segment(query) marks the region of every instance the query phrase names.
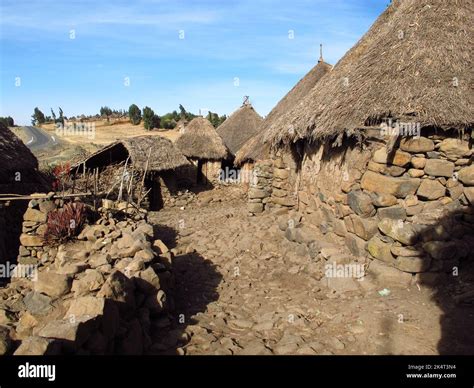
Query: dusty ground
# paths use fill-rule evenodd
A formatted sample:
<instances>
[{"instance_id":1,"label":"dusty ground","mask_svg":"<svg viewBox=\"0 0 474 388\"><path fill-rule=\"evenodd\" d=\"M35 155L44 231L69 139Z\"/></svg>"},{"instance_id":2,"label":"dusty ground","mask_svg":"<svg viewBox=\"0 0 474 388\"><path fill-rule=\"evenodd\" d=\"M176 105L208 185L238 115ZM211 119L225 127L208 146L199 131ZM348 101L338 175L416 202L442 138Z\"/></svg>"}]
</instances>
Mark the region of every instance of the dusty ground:
<instances>
[{"instance_id":1,"label":"dusty ground","mask_svg":"<svg viewBox=\"0 0 474 388\"><path fill-rule=\"evenodd\" d=\"M472 306L456 306L451 299L430 286L415 284L408 286L393 284L381 284L369 276L359 283L355 291L337 292L326 287L324 281L318 281L320 264L306 255L299 256L295 245L284 238L274 215L268 214L256 217L248 217L241 190L235 187L217 191L200 193L197 204L185 209L170 209L151 214L150 219L157 227L159 234L177 255L173 263L177 284L175 295L176 309L170 332L161 330L163 346L155 346L156 353L215 354L348 354L473 354L474 343L471 329L474 315ZM391 289L390 295L382 296L377 292L385 288Z\"/></svg>"}]
</instances>

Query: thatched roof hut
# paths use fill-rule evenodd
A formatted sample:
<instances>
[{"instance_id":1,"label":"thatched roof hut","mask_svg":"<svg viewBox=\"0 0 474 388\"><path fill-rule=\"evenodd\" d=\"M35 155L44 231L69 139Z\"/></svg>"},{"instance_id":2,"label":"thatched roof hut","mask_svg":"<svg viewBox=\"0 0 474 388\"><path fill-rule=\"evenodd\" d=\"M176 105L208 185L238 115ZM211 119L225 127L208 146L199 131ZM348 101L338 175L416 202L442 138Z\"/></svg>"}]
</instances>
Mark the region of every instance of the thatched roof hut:
<instances>
[{"instance_id":1,"label":"thatched roof hut","mask_svg":"<svg viewBox=\"0 0 474 388\"><path fill-rule=\"evenodd\" d=\"M431 126L446 129L472 127L474 120L472 93L473 77L470 47L473 41L472 16L473 1L394 0L357 44L337 63L332 72L322 79L303 100L272 124L265 138L275 145L291 143L303 138L315 141L344 134L357 134L359 129L379 125L387 117L405 122L419 123L421 127Z\"/></svg>"},{"instance_id":2,"label":"thatched roof hut","mask_svg":"<svg viewBox=\"0 0 474 388\"><path fill-rule=\"evenodd\" d=\"M38 174L38 162L36 158L21 140L3 124L0 122L0 188L4 185L14 184L19 187L21 183L43 183ZM19 171L22 175L22 179L19 183L15 181L16 175Z\"/></svg>"},{"instance_id":3,"label":"thatched roof hut","mask_svg":"<svg viewBox=\"0 0 474 388\"><path fill-rule=\"evenodd\" d=\"M258 134L245 143L243 147L237 152L235 164L239 165L249 160L259 160L269 156L269 145L264 143L264 135L275 122L300 102L315 86L323 77L326 74L331 71L332 66L324 61L321 54L319 61L278 103L264 120Z\"/></svg>"},{"instance_id":4,"label":"thatched roof hut","mask_svg":"<svg viewBox=\"0 0 474 388\"><path fill-rule=\"evenodd\" d=\"M80 170L85 165L86 169L106 166L118 163L124 161L130 156L130 163L137 170L144 170L146 166L148 157L150 155L147 168L148 172L158 172L172 170L189 165L187 160L169 139L159 136L141 136L122 139L111 144L94 153L74 167Z\"/></svg>"},{"instance_id":5,"label":"thatched roof hut","mask_svg":"<svg viewBox=\"0 0 474 388\"><path fill-rule=\"evenodd\" d=\"M217 129L218 133L224 141L225 144L231 153L234 156L247 141L258 133L264 119L258 114L250 103L244 103L240 108L230 115Z\"/></svg>"},{"instance_id":6,"label":"thatched roof hut","mask_svg":"<svg viewBox=\"0 0 474 388\"><path fill-rule=\"evenodd\" d=\"M195 117L189 124L175 143L179 150L188 158L208 160L219 160L226 159L229 154L228 150L222 139L209 121L202 117Z\"/></svg>"}]
</instances>

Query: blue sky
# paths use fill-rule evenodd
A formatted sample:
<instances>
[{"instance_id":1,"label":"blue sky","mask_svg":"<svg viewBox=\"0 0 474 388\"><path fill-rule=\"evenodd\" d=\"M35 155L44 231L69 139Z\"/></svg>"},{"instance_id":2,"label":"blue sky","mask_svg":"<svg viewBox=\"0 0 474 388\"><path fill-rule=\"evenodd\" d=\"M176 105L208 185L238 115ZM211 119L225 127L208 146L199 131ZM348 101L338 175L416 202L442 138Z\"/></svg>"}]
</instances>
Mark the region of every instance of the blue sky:
<instances>
[{"instance_id":1,"label":"blue sky","mask_svg":"<svg viewBox=\"0 0 474 388\"><path fill-rule=\"evenodd\" d=\"M96 114L104 104L117 109L127 109L132 102L141 107L150 106L160 115L175 109L181 104L194 113L206 109L223 114L229 114L241 105L243 95L248 95L259 113L265 115L318 60L320 43L324 43L324 59L333 65L364 34L390 1L386 0L220 0L138 0L132 1L110 0L0 0L1 21L0 32L0 116L12 116L18 124L28 124L35 105L46 114L50 114L50 108L62 107L66 116L81 114Z\"/></svg>"}]
</instances>

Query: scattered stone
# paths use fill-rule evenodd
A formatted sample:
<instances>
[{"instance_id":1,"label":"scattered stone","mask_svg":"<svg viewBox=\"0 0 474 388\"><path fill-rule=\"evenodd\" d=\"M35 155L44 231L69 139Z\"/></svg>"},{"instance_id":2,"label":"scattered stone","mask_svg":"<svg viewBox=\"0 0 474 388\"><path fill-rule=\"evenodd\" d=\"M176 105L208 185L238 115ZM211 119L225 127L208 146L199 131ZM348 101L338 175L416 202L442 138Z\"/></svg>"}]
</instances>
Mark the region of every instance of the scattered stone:
<instances>
[{"instance_id":1,"label":"scattered stone","mask_svg":"<svg viewBox=\"0 0 474 388\"><path fill-rule=\"evenodd\" d=\"M53 272L42 271L37 274L37 280L34 284L35 291L43 293L49 296L57 298L69 292L71 287L71 282L68 276L61 274Z\"/></svg>"},{"instance_id":2,"label":"scattered stone","mask_svg":"<svg viewBox=\"0 0 474 388\"><path fill-rule=\"evenodd\" d=\"M48 296L42 294L38 292L32 291L25 295L23 301L26 307L27 311L34 315L46 315L52 308L52 303L51 305L52 299Z\"/></svg>"},{"instance_id":3,"label":"scattered stone","mask_svg":"<svg viewBox=\"0 0 474 388\"><path fill-rule=\"evenodd\" d=\"M34 356L59 355L61 348L59 343L53 339L46 338L35 336L25 338L20 345L13 354L23 356Z\"/></svg>"}]
</instances>

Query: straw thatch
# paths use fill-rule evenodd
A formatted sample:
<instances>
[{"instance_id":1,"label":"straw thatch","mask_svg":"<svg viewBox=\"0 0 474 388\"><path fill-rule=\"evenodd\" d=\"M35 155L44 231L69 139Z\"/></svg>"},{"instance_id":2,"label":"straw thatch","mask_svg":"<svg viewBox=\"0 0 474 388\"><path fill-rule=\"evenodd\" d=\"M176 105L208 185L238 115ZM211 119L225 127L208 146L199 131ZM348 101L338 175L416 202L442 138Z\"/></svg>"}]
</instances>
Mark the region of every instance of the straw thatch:
<instances>
[{"instance_id":1,"label":"straw thatch","mask_svg":"<svg viewBox=\"0 0 474 388\"><path fill-rule=\"evenodd\" d=\"M264 143L264 133L287 112L300 102L327 73L331 71L332 66L322 60L322 55L319 62L282 98L265 119L258 134L245 143L236 156L235 164L240 165L249 160L255 161L260 159L264 159L269 156L269 146Z\"/></svg>"},{"instance_id":2,"label":"straw thatch","mask_svg":"<svg viewBox=\"0 0 474 388\"><path fill-rule=\"evenodd\" d=\"M140 136L130 138L122 139L105 147L91 155L86 159L76 165L75 168L80 170L85 163L86 168L96 168L118 163L123 161L130 157L129 163L137 170L144 170L157 172L176 169L190 164L170 140L160 136ZM147 165L148 154L150 158Z\"/></svg>"},{"instance_id":3,"label":"straw thatch","mask_svg":"<svg viewBox=\"0 0 474 388\"><path fill-rule=\"evenodd\" d=\"M430 0L395 0L354 47L340 60L331 73L322 79L301 102L273 124L264 137L275 145L286 144L305 138L314 141L343 134L355 134L364 127L378 125L388 117L405 122L419 123L421 127L432 126L445 129L454 128L460 129L471 128L474 118L472 95L473 77L470 48L473 40L473 0L434 1Z\"/></svg>"},{"instance_id":4,"label":"straw thatch","mask_svg":"<svg viewBox=\"0 0 474 388\"><path fill-rule=\"evenodd\" d=\"M235 155L248 140L257 134L263 121L263 119L254 109L251 104L245 103L219 126L217 129L218 134L220 135L232 155Z\"/></svg>"},{"instance_id":5,"label":"straw thatch","mask_svg":"<svg viewBox=\"0 0 474 388\"><path fill-rule=\"evenodd\" d=\"M185 128L183 132L176 142L176 145L181 152L187 157L196 159L217 160L227 159L228 155L228 151L222 139L209 121L202 117L195 117Z\"/></svg>"},{"instance_id":6,"label":"straw thatch","mask_svg":"<svg viewBox=\"0 0 474 388\"><path fill-rule=\"evenodd\" d=\"M36 158L21 140L2 123L0 123L0 182L5 183L12 180L12 174L15 172L21 172L38 170L38 162Z\"/></svg>"}]
</instances>

